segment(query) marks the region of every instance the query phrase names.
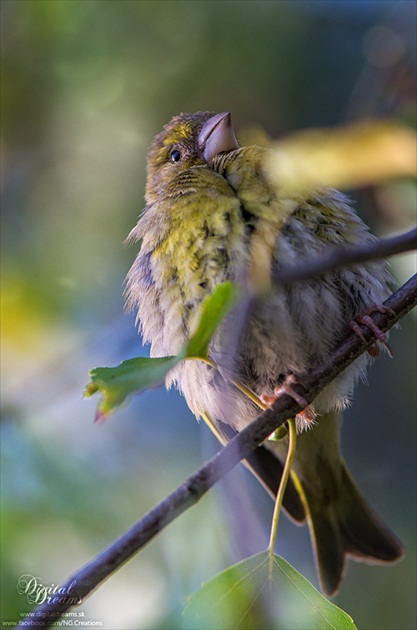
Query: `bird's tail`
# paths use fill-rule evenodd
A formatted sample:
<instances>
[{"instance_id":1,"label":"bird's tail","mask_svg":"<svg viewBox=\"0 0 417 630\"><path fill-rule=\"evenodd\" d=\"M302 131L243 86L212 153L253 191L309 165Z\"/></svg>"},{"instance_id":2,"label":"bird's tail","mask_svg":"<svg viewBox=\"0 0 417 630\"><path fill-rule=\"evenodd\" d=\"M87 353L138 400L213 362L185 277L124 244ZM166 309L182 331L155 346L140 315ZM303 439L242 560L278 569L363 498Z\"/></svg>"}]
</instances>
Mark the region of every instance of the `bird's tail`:
<instances>
[{"instance_id":1,"label":"bird's tail","mask_svg":"<svg viewBox=\"0 0 417 630\"><path fill-rule=\"evenodd\" d=\"M340 454L338 441L339 427L338 413L321 415L318 425L309 432L299 436L295 464L284 497L283 506L288 514L296 523L301 524L307 519L310 531L322 591L330 596L336 593L343 578L348 557L371 563L393 563L404 555L403 545L372 509L353 480ZM286 458L287 446L285 440L264 442L244 462L274 498L277 492L283 468L281 462ZM216 425L206 413L203 418L221 442L226 443L236 433L226 425Z\"/></svg>"},{"instance_id":2,"label":"bird's tail","mask_svg":"<svg viewBox=\"0 0 417 630\"><path fill-rule=\"evenodd\" d=\"M336 593L345 573L346 561L349 556L370 563L393 563L404 555L404 546L372 509L353 480L344 462L342 460L342 471L337 496L326 504L317 500L313 493L294 476L295 484L304 502L307 514L307 519L314 548L321 587L324 592L330 596Z\"/></svg>"}]
</instances>

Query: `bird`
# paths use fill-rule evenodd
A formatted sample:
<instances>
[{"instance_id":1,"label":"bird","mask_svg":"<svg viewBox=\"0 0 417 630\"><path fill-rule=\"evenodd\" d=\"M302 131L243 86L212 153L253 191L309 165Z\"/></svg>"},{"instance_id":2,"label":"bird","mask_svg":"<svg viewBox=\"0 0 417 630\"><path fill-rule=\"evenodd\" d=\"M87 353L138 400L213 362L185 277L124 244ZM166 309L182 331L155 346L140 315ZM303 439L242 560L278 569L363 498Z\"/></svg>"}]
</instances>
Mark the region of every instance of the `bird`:
<instances>
[{"instance_id":1,"label":"bird","mask_svg":"<svg viewBox=\"0 0 417 630\"><path fill-rule=\"evenodd\" d=\"M293 283L276 284L274 278L282 269L308 262L334 248L375 242L375 238L343 193L320 184L310 190L290 192L271 182L265 163L271 149L254 145L240 146L233 129L230 112L205 112L177 114L154 139L147 155L146 206L127 240L140 243L139 252L126 278L125 296L127 309L136 310L139 329L152 357L176 355L187 342L197 326L201 303L223 282L230 281L242 286L251 297L250 308L240 316L238 308L222 321L209 346L210 365L199 361L183 361L167 374L166 387L176 386L197 418L204 418L220 438L226 442L259 415L260 408L234 385L237 381L264 401L272 400L294 375L307 372L323 361L349 331L349 323L390 296L391 276L384 261L365 262ZM350 473L340 450L342 412L349 404L357 380L364 377L371 358L365 353L346 369L296 418L298 437L292 475L284 497L284 509L296 524L308 523L321 590L328 596L335 596L345 575L348 558L373 563L393 563L404 555L404 546L368 503ZM276 494L288 445L286 437L277 441L266 440L245 462L272 495Z\"/></svg>"}]
</instances>

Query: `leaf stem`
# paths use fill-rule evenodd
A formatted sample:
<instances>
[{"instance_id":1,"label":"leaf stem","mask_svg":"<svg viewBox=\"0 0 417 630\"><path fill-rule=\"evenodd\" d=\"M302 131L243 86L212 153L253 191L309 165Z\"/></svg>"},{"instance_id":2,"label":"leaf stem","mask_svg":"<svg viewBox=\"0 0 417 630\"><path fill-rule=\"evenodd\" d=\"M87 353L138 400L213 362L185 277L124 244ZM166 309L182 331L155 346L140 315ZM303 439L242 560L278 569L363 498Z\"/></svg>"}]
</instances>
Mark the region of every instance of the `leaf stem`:
<instances>
[{"instance_id":1,"label":"leaf stem","mask_svg":"<svg viewBox=\"0 0 417 630\"><path fill-rule=\"evenodd\" d=\"M260 408L260 409L265 410L267 409L267 405L253 392L237 380L230 378L230 382ZM208 357L197 356L195 357L184 357L187 359L198 359L215 368L218 369L218 367L216 363Z\"/></svg>"},{"instance_id":2,"label":"leaf stem","mask_svg":"<svg viewBox=\"0 0 417 630\"><path fill-rule=\"evenodd\" d=\"M233 385L234 385L253 402L257 405L260 409L265 410L267 409L267 405L264 403L262 401L256 394L239 382L234 379L230 379Z\"/></svg>"},{"instance_id":3,"label":"leaf stem","mask_svg":"<svg viewBox=\"0 0 417 630\"><path fill-rule=\"evenodd\" d=\"M290 473L296 450L297 435L296 430L295 419L293 418L288 419L289 431L289 443L287 455L281 480L276 497L272 521L271 528L270 538L268 547L268 551L270 560L270 566L272 569L272 562L274 555L278 525L283 499Z\"/></svg>"}]
</instances>

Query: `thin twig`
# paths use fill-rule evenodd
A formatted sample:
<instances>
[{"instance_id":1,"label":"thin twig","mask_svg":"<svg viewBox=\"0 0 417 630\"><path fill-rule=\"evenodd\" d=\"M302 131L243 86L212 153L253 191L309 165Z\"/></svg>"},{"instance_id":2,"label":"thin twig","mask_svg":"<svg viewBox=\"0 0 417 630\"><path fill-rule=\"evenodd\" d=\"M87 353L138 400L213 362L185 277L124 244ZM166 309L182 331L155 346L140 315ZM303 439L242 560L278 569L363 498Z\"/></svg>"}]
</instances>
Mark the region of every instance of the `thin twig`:
<instances>
[{"instance_id":1,"label":"thin twig","mask_svg":"<svg viewBox=\"0 0 417 630\"><path fill-rule=\"evenodd\" d=\"M278 427L302 409L289 395L284 394L277 399L272 408L266 409L246 428L234 438L211 459L188 478L175 490L149 512L129 530L88 564L71 576L61 588L68 590L71 586L71 598L59 597L56 603L45 603L23 620L17 627L22 628L34 627L38 629L47 628L72 606L70 599L78 598L82 601L101 583L133 556L179 515L199 500L203 494L242 459L246 457ZM366 327L362 327L364 340L352 333L337 347L325 363L318 366L309 374L299 375L303 386L295 384L294 388L309 404L325 386L374 343L373 333ZM417 304L417 273L384 303L388 310L384 313L376 312L371 316L377 326L385 332Z\"/></svg>"},{"instance_id":2,"label":"thin twig","mask_svg":"<svg viewBox=\"0 0 417 630\"><path fill-rule=\"evenodd\" d=\"M406 252L417 248L417 228L414 228L398 235L378 240L373 243L367 243L342 249L338 248L331 251L323 256L293 267L284 267L274 274L274 282L287 282L299 280L303 280L332 271L343 266L353 265L373 260L386 258L390 256Z\"/></svg>"},{"instance_id":3,"label":"thin twig","mask_svg":"<svg viewBox=\"0 0 417 630\"><path fill-rule=\"evenodd\" d=\"M270 570L270 575L272 578L272 569L276 543L279 520L282 509L284 495L290 475L293 462L296 452L297 438L296 423L295 418L288 418L289 436L288 451L280 483L276 497L271 526L270 538L268 547L268 551Z\"/></svg>"}]
</instances>

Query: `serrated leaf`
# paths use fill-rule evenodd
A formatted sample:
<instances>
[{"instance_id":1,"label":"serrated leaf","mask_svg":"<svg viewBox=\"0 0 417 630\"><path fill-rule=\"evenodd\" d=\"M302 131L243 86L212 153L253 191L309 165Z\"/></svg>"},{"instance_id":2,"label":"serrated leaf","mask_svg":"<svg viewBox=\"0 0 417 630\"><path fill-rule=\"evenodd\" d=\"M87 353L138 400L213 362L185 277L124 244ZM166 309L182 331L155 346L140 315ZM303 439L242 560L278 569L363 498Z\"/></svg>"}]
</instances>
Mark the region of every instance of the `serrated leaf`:
<instances>
[{"instance_id":1,"label":"serrated leaf","mask_svg":"<svg viewBox=\"0 0 417 630\"><path fill-rule=\"evenodd\" d=\"M138 357L124 361L115 367L97 367L90 371L90 381L84 391L84 395L88 397L98 392L102 395L97 409L96 420L102 421L116 408L123 404L127 398L134 393L139 393L143 390L156 387L162 384L168 371L178 363L181 358L175 357L152 358Z\"/></svg>"},{"instance_id":2,"label":"serrated leaf","mask_svg":"<svg viewBox=\"0 0 417 630\"><path fill-rule=\"evenodd\" d=\"M201 590L191 596L183 613L185 628L202 629L241 629L276 628L314 630L325 629L354 630L356 627L351 617L320 594L314 586L282 557L275 555L271 567L267 551L255 555L227 569L205 584Z\"/></svg>"},{"instance_id":3,"label":"serrated leaf","mask_svg":"<svg viewBox=\"0 0 417 630\"><path fill-rule=\"evenodd\" d=\"M214 333L221 322L236 304L238 299L238 286L230 282L226 282L217 286L213 292L202 302L197 329L191 338L185 350L185 357L198 357L203 358L207 357L209 344L212 338Z\"/></svg>"},{"instance_id":4,"label":"serrated leaf","mask_svg":"<svg viewBox=\"0 0 417 630\"><path fill-rule=\"evenodd\" d=\"M90 381L85 388L84 395L88 397L98 393L102 396L98 405L96 420L102 421L118 407L122 405L129 396L162 385L168 372L182 360L189 358L203 359L207 357L209 343L215 331L222 320L236 303L238 291L235 284L227 282L217 286L213 293L204 300L201 306L199 321L197 328L185 347L175 356L156 358L139 357L127 360L114 367L98 367L90 370Z\"/></svg>"}]
</instances>

